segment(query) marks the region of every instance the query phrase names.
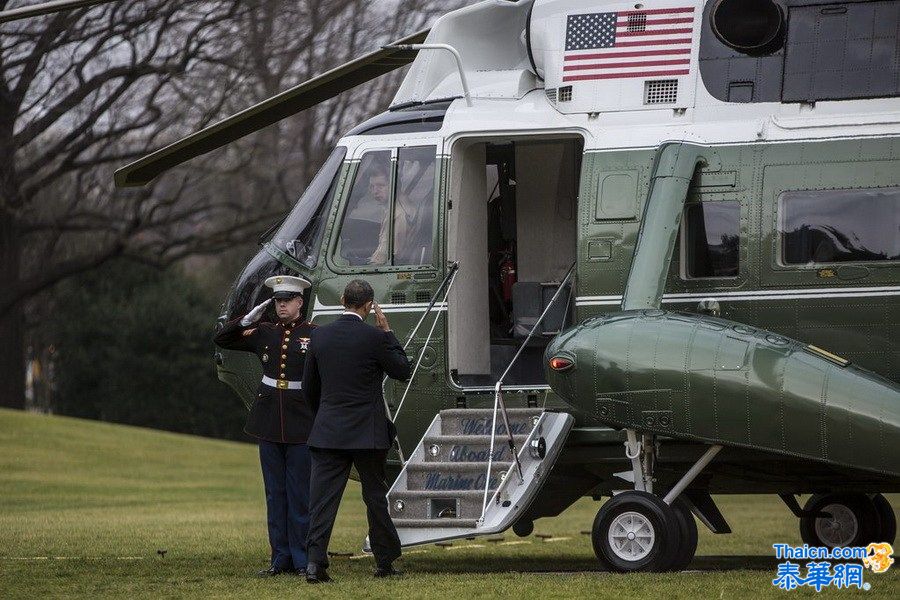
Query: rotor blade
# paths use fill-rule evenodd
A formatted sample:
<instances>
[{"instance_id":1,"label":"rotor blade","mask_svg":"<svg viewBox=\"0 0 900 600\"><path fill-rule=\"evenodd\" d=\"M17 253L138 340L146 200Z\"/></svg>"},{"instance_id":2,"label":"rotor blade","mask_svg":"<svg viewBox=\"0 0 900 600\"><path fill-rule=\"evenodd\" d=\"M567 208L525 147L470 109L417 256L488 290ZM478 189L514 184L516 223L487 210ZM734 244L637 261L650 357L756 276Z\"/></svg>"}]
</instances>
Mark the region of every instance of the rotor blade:
<instances>
[{"instance_id":1,"label":"rotor blade","mask_svg":"<svg viewBox=\"0 0 900 600\"><path fill-rule=\"evenodd\" d=\"M107 3L120 0L56 0L39 4L24 6L3 11L0 11L0 23L8 22L73 9L85 7L93 5Z\"/></svg>"},{"instance_id":2,"label":"rotor blade","mask_svg":"<svg viewBox=\"0 0 900 600\"><path fill-rule=\"evenodd\" d=\"M173 143L115 171L115 182L118 187L142 186L148 183L163 172L188 160L204 154L331 98L342 92L406 65L415 58L417 51L413 50L384 47L309 80ZM420 43L428 35L428 30L422 30L392 44L407 44Z\"/></svg>"}]
</instances>

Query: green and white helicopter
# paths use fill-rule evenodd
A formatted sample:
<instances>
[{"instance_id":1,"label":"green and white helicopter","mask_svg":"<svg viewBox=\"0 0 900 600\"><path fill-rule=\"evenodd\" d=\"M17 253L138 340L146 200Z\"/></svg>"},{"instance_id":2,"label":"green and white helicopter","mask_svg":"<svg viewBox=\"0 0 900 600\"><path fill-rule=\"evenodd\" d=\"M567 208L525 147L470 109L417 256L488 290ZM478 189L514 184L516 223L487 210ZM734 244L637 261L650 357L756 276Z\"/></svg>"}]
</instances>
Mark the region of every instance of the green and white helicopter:
<instances>
[{"instance_id":1,"label":"green and white helicopter","mask_svg":"<svg viewBox=\"0 0 900 600\"><path fill-rule=\"evenodd\" d=\"M488 0L444 15L428 30L412 34L264 101L116 171L121 186L141 186L168 169L395 69L410 65L390 109L348 131L282 224L240 274L225 304L222 320L244 314L264 297L263 279L276 274L301 275L313 283L306 299L309 320L322 325L340 315L339 295L350 278L366 278L416 366L409 382L385 382L386 408L399 430L389 505L405 546L496 533L530 534L535 519L557 515L583 496L602 499L591 533L599 563L618 571L666 571L688 566L697 548L697 520L717 534L731 531L712 494L778 494L799 521L803 541L814 546L857 546L894 540L897 521L883 493L900 491L900 56L900 1L770 0ZM249 403L260 374L254 356L224 352L215 356L221 378Z\"/></svg>"}]
</instances>

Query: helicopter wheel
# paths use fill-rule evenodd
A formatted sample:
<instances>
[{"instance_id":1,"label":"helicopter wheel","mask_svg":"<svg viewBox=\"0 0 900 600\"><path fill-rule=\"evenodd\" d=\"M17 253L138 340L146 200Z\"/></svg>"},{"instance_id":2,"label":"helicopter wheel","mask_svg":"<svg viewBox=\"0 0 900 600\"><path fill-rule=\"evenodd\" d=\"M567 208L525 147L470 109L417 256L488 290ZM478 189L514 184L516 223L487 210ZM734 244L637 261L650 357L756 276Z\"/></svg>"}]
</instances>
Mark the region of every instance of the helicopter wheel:
<instances>
[{"instance_id":1,"label":"helicopter wheel","mask_svg":"<svg viewBox=\"0 0 900 600\"><path fill-rule=\"evenodd\" d=\"M519 537L526 537L533 533L534 527L534 522L531 520L519 520L513 525L512 529L515 535Z\"/></svg>"},{"instance_id":2,"label":"helicopter wheel","mask_svg":"<svg viewBox=\"0 0 900 600\"><path fill-rule=\"evenodd\" d=\"M688 567L695 555L698 543L698 529L693 515L690 508L686 502L679 497L675 500L671 506L675 515L679 533L679 544L672 564L668 569L672 571L681 571Z\"/></svg>"},{"instance_id":3,"label":"helicopter wheel","mask_svg":"<svg viewBox=\"0 0 900 600\"><path fill-rule=\"evenodd\" d=\"M800 517L800 531L803 542L811 546L825 546L830 548L842 546L865 546L874 541L879 537L882 528L879 513L873 501L866 494L816 494L809 499L804 507L805 511L830 513L831 517Z\"/></svg>"},{"instance_id":4,"label":"helicopter wheel","mask_svg":"<svg viewBox=\"0 0 900 600\"><path fill-rule=\"evenodd\" d=\"M877 538L877 542L886 542L893 545L896 537L896 517L893 509L890 503L881 493L872 496L872 501L880 518L880 530Z\"/></svg>"},{"instance_id":5,"label":"helicopter wheel","mask_svg":"<svg viewBox=\"0 0 900 600\"><path fill-rule=\"evenodd\" d=\"M600 508L594 521L591 534L594 551L601 563L618 572L659 572L668 570L676 560L681 543L679 521L674 509L654 495L643 491L626 491L613 497Z\"/></svg>"}]
</instances>

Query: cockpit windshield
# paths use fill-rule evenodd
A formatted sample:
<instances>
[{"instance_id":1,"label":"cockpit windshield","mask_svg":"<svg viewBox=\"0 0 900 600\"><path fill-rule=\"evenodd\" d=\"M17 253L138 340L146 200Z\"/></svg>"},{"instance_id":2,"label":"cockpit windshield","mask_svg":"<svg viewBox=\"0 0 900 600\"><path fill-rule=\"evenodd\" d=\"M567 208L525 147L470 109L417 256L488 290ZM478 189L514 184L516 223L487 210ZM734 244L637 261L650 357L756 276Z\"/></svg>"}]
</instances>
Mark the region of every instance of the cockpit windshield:
<instances>
[{"instance_id":1,"label":"cockpit windshield","mask_svg":"<svg viewBox=\"0 0 900 600\"><path fill-rule=\"evenodd\" d=\"M331 154L311 182L272 240L275 245L305 266L312 268L316 265L330 205L335 192L339 171L347 150L343 147L337 147Z\"/></svg>"}]
</instances>

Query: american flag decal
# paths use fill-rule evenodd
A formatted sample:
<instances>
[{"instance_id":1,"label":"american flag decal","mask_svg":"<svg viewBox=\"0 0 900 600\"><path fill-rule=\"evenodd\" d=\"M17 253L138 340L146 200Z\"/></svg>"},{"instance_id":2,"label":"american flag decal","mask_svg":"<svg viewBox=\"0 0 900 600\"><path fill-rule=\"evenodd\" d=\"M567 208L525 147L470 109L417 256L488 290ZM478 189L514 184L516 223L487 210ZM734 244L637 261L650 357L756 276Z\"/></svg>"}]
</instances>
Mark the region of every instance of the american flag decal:
<instances>
[{"instance_id":1,"label":"american flag decal","mask_svg":"<svg viewBox=\"0 0 900 600\"><path fill-rule=\"evenodd\" d=\"M608 79L685 75L689 74L694 18L694 7L675 7L647 10L568 15L566 30L563 82Z\"/></svg>"}]
</instances>

